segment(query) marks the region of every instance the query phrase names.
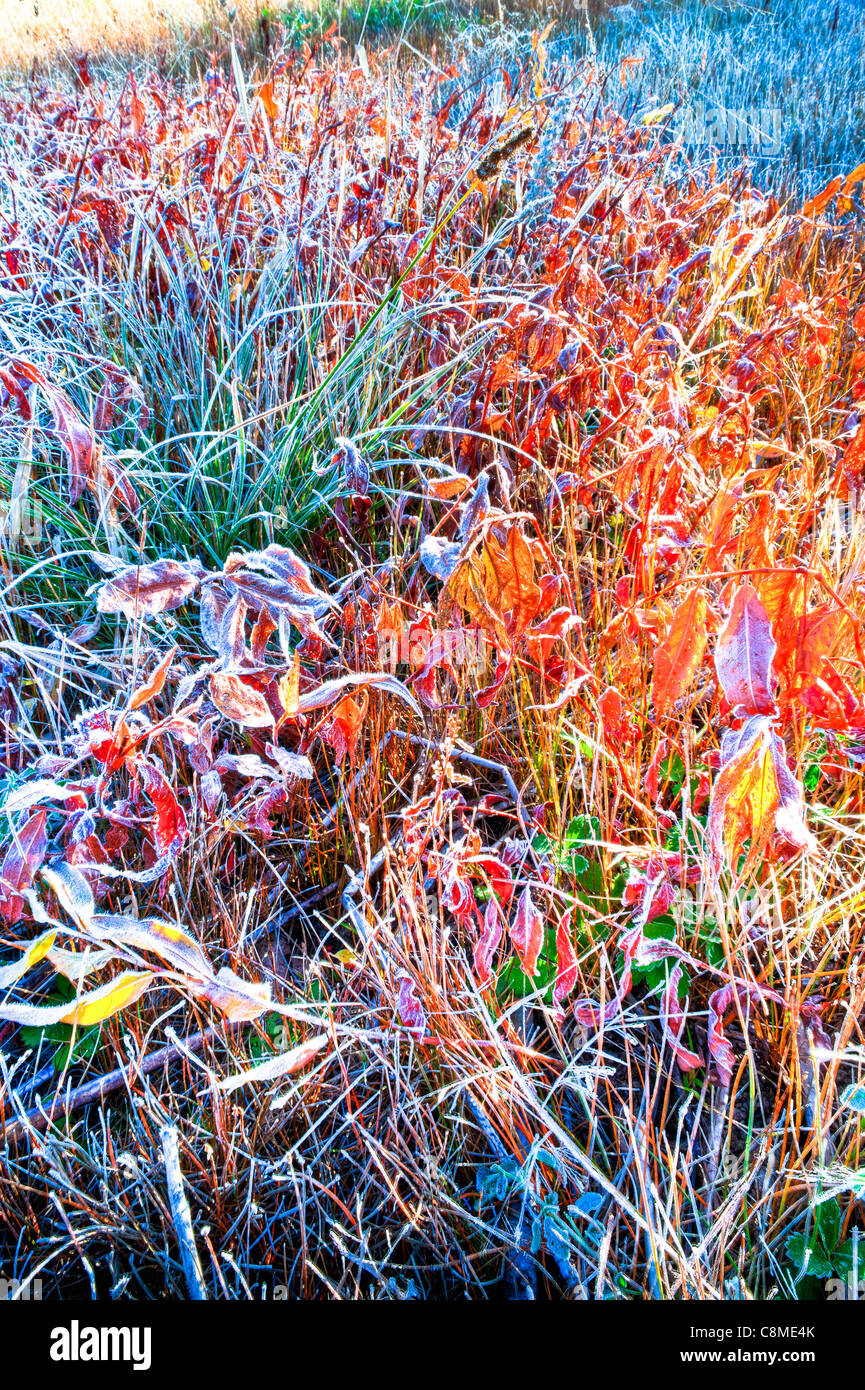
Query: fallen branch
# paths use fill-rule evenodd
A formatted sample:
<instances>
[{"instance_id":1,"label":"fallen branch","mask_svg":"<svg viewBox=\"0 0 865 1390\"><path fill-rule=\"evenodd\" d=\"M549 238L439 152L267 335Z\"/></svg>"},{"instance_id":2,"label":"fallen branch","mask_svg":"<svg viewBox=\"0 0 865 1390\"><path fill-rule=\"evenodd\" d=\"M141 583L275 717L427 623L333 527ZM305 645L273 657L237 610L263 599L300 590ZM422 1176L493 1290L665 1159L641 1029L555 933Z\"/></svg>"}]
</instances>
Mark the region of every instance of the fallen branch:
<instances>
[{"instance_id":1,"label":"fallen branch","mask_svg":"<svg viewBox=\"0 0 865 1390\"><path fill-rule=\"evenodd\" d=\"M47 1130L54 1122L92 1104L100 1103L108 1096L118 1091L137 1075L142 1077L180 1060L190 1051L199 1051L221 1033L221 1029L211 1027L193 1035L181 1044L171 1044L69 1091L62 1102L56 1097L48 1113L41 1106L31 1110L3 1128L2 1135L7 1140L24 1136L32 1129Z\"/></svg>"},{"instance_id":2,"label":"fallen branch","mask_svg":"<svg viewBox=\"0 0 865 1390\"><path fill-rule=\"evenodd\" d=\"M161 1129L161 1138L168 1196L175 1231L180 1249L182 1265L190 1299L194 1301L206 1301L208 1297L195 1241L191 1215L184 1188L183 1176L180 1163L177 1128L168 1123Z\"/></svg>"}]
</instances>

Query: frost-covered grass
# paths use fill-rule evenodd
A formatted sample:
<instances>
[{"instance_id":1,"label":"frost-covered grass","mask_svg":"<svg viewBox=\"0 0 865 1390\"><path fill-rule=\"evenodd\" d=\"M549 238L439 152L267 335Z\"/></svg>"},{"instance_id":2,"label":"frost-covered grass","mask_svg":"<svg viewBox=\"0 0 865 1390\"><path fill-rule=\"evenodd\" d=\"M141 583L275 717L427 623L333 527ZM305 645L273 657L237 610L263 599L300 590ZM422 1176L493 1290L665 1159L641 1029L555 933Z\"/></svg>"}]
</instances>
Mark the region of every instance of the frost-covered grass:
<instances>
[{"instance_id":1,"label":"frost-covered grass","mask_svg":"<svg viewBox=\"0 0 865 1390\"><path fill-rule=\"evenodd\" d=\"M643 60L624 69L625 96L644 110L674 102L680 107L678 122L691 135L694 157L708 158L712 145L719 145L723 164L730 166L748 155L761 186L806 195L838 173L846 173L865 158L865 7L857 0L712 0L637 0L582 19L555 40L553 47L583 44L621 77L625 59Z\"/></svg>"},{"instance_id":2,"label":"frost-covered grass","mask_svg":"<svg viewBox=\"0 0 865 1390\"><path fill-rule=\"evenodd\" d=\"M181 1231L167 1202L164 1127L174 1130L208 1296L240 1299L266 1279L303 1298L812 1298L851 1268L862 1223L862 1009L865 697L862 480L865 334L855 182L787 215L732 169L713 172L692 119L685 156L667 142L665 104L774 102L786 62L778 17L683 3L575 20L556 37L526 13L462 32L450 55L374 45L394 11L342 12L350 43L313 43L332 11L288 25L267 61L255 12L234 19L236 46L210 56L192 42L128 63L129 50L2 91L0 213L0 1273L43 1282L50 1296L185 1296ZM826 161L809 163L822 127L801 117L801 143L756 169L782 195L859 162L853 124ZM407 15L406 45L434 33L428 11ZM777 86L757 87L740 66L763 55ZM758 650L737 659L746 611ZM813 9L839 54L849 40ZM734 130L778 131L744 114Z\"/></svg>"}]
</instances>

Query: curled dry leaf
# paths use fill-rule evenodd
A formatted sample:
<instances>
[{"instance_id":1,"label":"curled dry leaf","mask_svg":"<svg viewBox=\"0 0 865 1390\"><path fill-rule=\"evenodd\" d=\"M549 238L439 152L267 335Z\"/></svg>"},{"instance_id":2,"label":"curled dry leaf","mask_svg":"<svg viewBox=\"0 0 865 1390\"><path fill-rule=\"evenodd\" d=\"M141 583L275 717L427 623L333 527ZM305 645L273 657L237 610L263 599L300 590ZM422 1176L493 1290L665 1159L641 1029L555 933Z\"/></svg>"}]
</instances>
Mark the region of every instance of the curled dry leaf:
<instances>
[{"instance_id":1,"label":"curled dry leaf","mask_svg":"<svg viewBox=\"0 0 865 1390\"><path fill-rule=\"evenodd\" d=\"M102 455L101 446L92 429L85 422L65 391L50 382L43 372L32 363L21 359L9 359L0 368L0 380L14 399L24 419L29 420L32 414L27 392L31 385L40 389L50 405L55 432L67 457L69 501L73 504L79 501L85 486L98 493L100 482L113 497L121 499L131 513L138 510L138 498L122 470Z\"/></svg>"},{"instance_id":2,"label":"curled dry leaf","mask_svg":"<svg viewBox=\"0 0 865 1390\"><path fill-rule=\"evenodd\" d=\"M267 81L258 86L256 95L263 109L270 120L276 120L279 115L279 107L275 97L273 81Z\"/></svg>"},{"instance_id":3,"label":"curled dry leaf","mask_svg":"<svg viewBox=\"0 0 865 1390\"><path fill-rule=\"evenodd\" d=\"M34 876L42 862L47 851L46 821L48 814L44 811L36 811L14 837L4 857L0 873L0 915L6 922L13 924L19 921L24 907L23 893L30 888Z\"/></svg>"},{"instance_id":4,"label":"curled dry leaf","mask_svg":"<svg viewBox=\"0 0 865 1390\"><path fill-rule=\"evenodd\" d=\"M329 704L346 690L360 687L377 689L393 695L401 700L415 713L420 717L422 711L407 688L397 677L383 673L352 673L342 677L327 681L312 691L300 695L298 702L298 711L304 713Z\"/></svg>"},{"instance_id":5,"label":"curled dry leaf","mask_svg":"<svg viewBox=\"0 0 865 1390\"><path fill-rule=\"evenodd\" d=\"M431 498L441 501L449 501L464 497L471 487L472 481L467 475L448 471L443 476L436 478L424 476L424 486L425 490Z\"/></svg>"},{"instance_id":6,"label":"curled dry leaf","mask_svg":"<svg viewBox=\"0 0 865 1390\"><path fill-rule=\"evenodd\" d=\"M173 853L163 855L147 868L142 870L135 870L115 867L110 864L95 860L87 866L90 872L108 878L123 878L129 882L144 885L154 883L164 876L171 867L175 857Z\"/></svg>"},{"instance_id":7,"label":"curled dry leaf","mask_svg":"<svg viewBox=\"0 0 865 1390\"><path fill-rule=\"evenodd\" d=\"M344 490L350 495L364 498L369 496L369 481L370 475L369 464L353 441L344 437L340 437L335 441L336 447L330 463L333 468L342 470Z\"/></svg>"},{"instance_id":8,"label":"curled dry leaf","mask_svg":"<svg viewBox=\"0 0 865 1390\"><path fill-rule=\"evenodd\" d=\"M402 1024L420 1040L425 1036L427 1027L426 1014L417 991L417 983L407 973L400 975L398 984L397 1007L399 1017Z\"/></svg>"},{"instance_id":9,"label":"curled dry leaf","mask_svg":"<svg viewBox=\"0 0 865 1390\"><path fill-rule=\"evenodd\" d=\"M492 981L492 963L502 938L503 930L501 909L495 897L491 896L485 909L483 929L474 947L473 960L478 987L482 990L488 989Z\"/></svg>"},{"instance_id":10,"label":"curled dry leaf","mask_svg":"<svg viewBox=\"0 0 865 1390\"><path fill-rule=\"evenodd\" d=\"M338 763L342 762L347 754L354 761L357 746L368 705L368 698L365 691L361 703L356 702L350 695L344 695L331 712L323 737L333 750Z\"/></svg>"},{"instance_id":11,"label":"curled dry leaf","mask_svg":"<svg viewBox=\"0 0 865 1390\"><path fill-rule=\"evenodd\" d=\"M482 473L478 478L471 495L463 506L460 520L459 533L459 540L464 543L470 538L474 530L480 526L489 512L489 479L487 473Z\"/></svg>"},{"instance_id":12,"label":"curled dry leaf","mask_svg":"<svg viewBox=\"0 0 865 1390\"><path fill-rule=\"evenodd\" d=\"M289 621L305 636L322 637L316 622L336 606L336 601L314 584L308 567L294 552L283 546L272 544L262 551L229 555L220 578L230 592L237 591L252 613L259 616L264 608L279 621Z\"/></svg>"},{"instance_id":13,"label":"curled dry leaf","mask_svg":"<svg viewBox=\"0 0 865 1390\"><path fill-rule=\"evenodd\" d=\"M295 779L307 781L312 779L314 775L313 765L309 758L304 755L285 749L275 744L269 744L266 749L268 756L272 758L276 764L282 777L288 781Z\"/></svg>"},{"instance_id":14,"label":"curled dry leaf","mask_svg":"<svg viewBox=\"0 0 865 1390\"><path fill-rule=\"evenodd\" d=\"M823 189L805 202L800 215L804 218L813 218L825 210L829 203L844 187L845 181L843 175L837 175Z\"/></svg>"},{"instance_id":15,"label":"curled dry leaf","mask_svg":"<svg viewBox=\"0 0 865 1390\"><path fill-rule=\"evenodd\" d=\"M518 954L523 971L530 980L534 977L544 939L544 919L534 904L528 885L523 891L519 899L514 920L510 927L510 936Z\"/></svg>"},{"instance_id":16,"label":"curled dry leaf","mask_svg":"<svg viewBox=\"0 0 865 1390\"><path fill-rule=\"evenodd\" d=\"M738 1002L740 1009L746 1010L750 1002L759 1004L765 1001L775 1002L783 1007L785 1003L783 996L770 989L741 981L733 981L715 991L708 1000L708 1029L709 1053L716 1066L722 1084L729 1086L732 1080L735 1057L732 1047L723 1030L724 1014Z\"/></svg>"},{"instance_id":17,"label":"curled dry leaf","mask_svg":"<svg viewBox=\"0 0 865 1390\"><path fill-rule=\"evenodd\" d=\"M661 1018L665 1036L672 1048L677 1062L684 1072L702 1066L702 1059L699 1054L692 1052L683 1045L681 1040L685 1027L686 1019L679 997L679 987L682 975L682 965L677 961L672 968L662 995L661 1008Z\"/></svg>"},{"instance_id":18,"label":"curled dry leaf","mask_svg":"<svg viewBox=\"0 0 865 1390\"><path fill-rule=\"evenodd\" d=\"M252 661L258 664L264 662L268 643L273 633L277 631L279 624L272 617L266 604L261 607L253 625L250 642L250 646Z\"/></svg>"},{"instance_id":19,"label":"curled dry leaf","mask_svg":"<svg viewBox=\"0 0 865 1390\"><path fill-rule=\"evenodd\" d=\"M97 606L100 613L119 613L131 620L142 617L151 617L180 607L198 587L205 572L200 562L163 559L152 564L124 567L113 574L98 587Z\"/></svg>"},{"instance_id":20,"label":"curled dry leaf","mask_svg":"<svg viewBox=\"0 0 865 1390\"><path fill-rule=\"evenodd\" d=\"M743 584L736 590L727 621L717 640L715 663L718 680L730 705L752 715L772 713L776 707L771 688L772 663L776 648L769 619L756 591L748 584Z\"/></svg>"},{"instance_id":21,"label":"curled dry leaf","mask_svg":"<svg viewBox=\"0 0 865 1390\"><path fill-rule=\"evenodd\" d=\"M214 765L215 771L220 774L230 772L249 779L258 778L268 779L273 777L276 771L274 767L256 754L240 754L222 753Z\"/></svg>"},{"instance_id":22,"label":"curled dry leaf","mask_svg":"<svg viewBox=\"0 0 865 1390\"><path fill-rule=\"evenodd\" d=\"M305 1066L328 1045L329 1039L328 1034L319 1034L307 1040L288 1051L271 1058L252 1068L221 1079L216 1083L217 1089L227 1092L231 1092L246 1084L272 1081L293 1073Z\"/></svg>"}]
</instances>

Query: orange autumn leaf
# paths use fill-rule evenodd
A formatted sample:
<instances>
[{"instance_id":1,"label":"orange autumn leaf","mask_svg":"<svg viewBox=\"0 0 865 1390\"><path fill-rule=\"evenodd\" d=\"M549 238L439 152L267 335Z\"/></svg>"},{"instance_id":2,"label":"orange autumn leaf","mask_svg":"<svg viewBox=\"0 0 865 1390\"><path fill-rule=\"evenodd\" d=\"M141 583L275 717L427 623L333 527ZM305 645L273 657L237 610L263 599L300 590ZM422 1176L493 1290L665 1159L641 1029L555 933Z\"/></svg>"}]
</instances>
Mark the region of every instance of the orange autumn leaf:
<instances>
[{"instance_id":1,"label":"orange autumn leaf","mask_svg":"<svg viewBox=\"0 0 865 1390\"><path fill-rule=\"evenodd\" d=\"M717 875L725 859L734 872L747 843L745 861L738 875L740 880L765 850L773 834L777 832L789 843L803 850L813 850L815 842L805 823L802 785L789 769L783 743L766 716L752 715L739 730L728 730L723 739L721 751L722 765L713 787L707 822L709 845L713 868Z\"/></svg>"},{"instance_id":2,"label":"orange autumn leaf","mask_svg":"<svg viewBox=\"0 0 865 1390\"><path fill-rule=\"evenodd\" d=\"M837 647L848 625L847 613L840 609L832 609L824 605L808 614L800 624L796 654L796 676L798 680L820 676L825 659L838 654Z\"/></svg>"},{"instance_id":3,"label":"orange autumn leaf","mask_svg":"<svg viewBox=\"0 0 865 1390\"><path fill-rule=\"evenodd\" d=\"M780 571L760 580L759 595L771 624L776 650L773 662L786 698L793 698L807 682L821 678L824 660L838 655L838 646L850 631L849 619L844 610L822 605L807 612L807 592L809 577L798 572Z\"/></svg>"},{"instance_id":4,"label":"orange autumn leaf","mask_svg":"<svg viewBox=\"0 0 865 1390\"><path fill-rule=\"evenodd\" d=\"M164 686L173 659L177 651L176 645L167 654L147 681L136 689L129 701L129 713L141 708L160 694Z\"/></svg>"},{"instance_id":5,"label":"orange autumn leaf","mask_svg":"<svg viewBox=\"0 0 865 1390\"><path fill-rule=\"evenodd\" d=\"M862 182L865 177L865 163L860 163L847 175L844 181L842 192L845 196L849 194L852 188L858 183Z\"/></svg>"},{"instance_id":6,"label":"orange autumn leaf","mask_svg":"<svg viewBox=\"0 0 865 1390\"><path fill-rule=\"evenodd\" d=\"M368 694L363 690L360 701L356 701L351 695L345 695L331 712L324 738L333 750L338 762L342 762L347 754L353 761L361 730L368 706Z\"/></svg>"},{"instance_id":7,"label":"orange autumn leaf","mask_svg":"<svg viewBox=\"0 0 865 1390\"><path fill-rule=\"evenodd\" d=\"M843 188L845 181L843 176L837 176L818 193L804 204L802 211L802 217L812 217L820 214L832 199Z\"/></svg>"},{"instance_id":8,"label":"orange autumn leaf","mask_svg":"<svg viewBox=\"0 0 865 1390\"><path fill-rule=\"evenodd\" d=\"M275 120L279 113L279 108L275 98L273 81L269 81L260 85L257 91L257 95L262 104L263 109L271 120Z\"/></svg>"},{"instance_id":9,"label":"orange autumn leaf","mask_svg":"<svg viewBox=\"0 0 865 1390\"><path fill-rule=\"evenodd\" d=\"M660 715L684 695L693 680L703 658L708 640L707 619L708 606L705 595L696 589L677 609L663 641L656 650L653 692L656 709Z\"/></svg>"},{"instance_id":10,"label":"orange autumn leaf","mask_svg":"<svg viewBox=\"0 0 865 1390\"><path fill-rule=\"evenodd\" d=\"M725 554L735 549L738 542L733 533L733 526L738 514L741 503L740 489L735 480L726 480L714 498L706 514L706 537L707 543L706 566L709 571L718 568Z\"/></svg>"},{"instance_id":11,"label":"orange autumn leaf","mask_svg":"<svg viewBox=\"0 0 865 1390\"><path fill-rule=\"evenodd\" d=\"M292 665L289 670L278 682L279 697L285 712L285 718L293 718L297 715L299 708L300 660L299 652L295 651L293 657Z\"/></svg>"},{"instance_id":12,"label":"orange autumn leaf","mask_svg":"<svg viewBox=\"0 0 865 1390\"><path fill-rule=\"evenodd\" d=\"M762 739L758 738L744 744L721 770L714 786L708 821L711 850L716 871L725 857L731 867L735 868L746 841L750 844L743 872L752 864L766 846L774 828L774 815L780 800L773 762Z\"/></svg>"},{"instance_id":13,"label":"orange autumn leaf","mask_svg":"<svg viewBox=\"0 0 865 1390\"><path fill-rule=\"evenodd\" d=\"M541 603L541 591L535 580L535 558L531 547L523 535L518 525L512 525L503 547L491 532L484 545L485 596L488 607L501 623L512 640L522 634L538 613Z\"/></svg>"},{"instance_id":14,"label":"orange autumn leaf","mask_svg":"<svg viewBox=\"0 0 865 1390\"><path fill-rule=\"evenodd\" d=\"M462 498L471 486L472 481L470 477L463 475L456 475L426 480L426 488L432 498L442 501L448 501Z\"/></svg>"},{"instance_id":15,"label":"orange autumn leaf","mask_svg":"<svg viewBox=\"0 0 865 1390\"><path fill-rule=\"evenodd\" d=\"M853 728L865 728L865 712L861 699L829 660L823 662L822 674L798 692L798 700L819 727L847 733Z\"/></svg>"},{"instance_id":16,"label":"orange autumn leaf","mask_svg":"<svg viewBox=\"0 0 865 1390\"><path fill-rule=\"evenodd\" d=\"M760 600L770 621L777 644L780 660L784 642L785 626L798 620L805 612L808 580L808 576L794 570L784 569L760 577L757 586Z\"/></svg>"}]
</instances>

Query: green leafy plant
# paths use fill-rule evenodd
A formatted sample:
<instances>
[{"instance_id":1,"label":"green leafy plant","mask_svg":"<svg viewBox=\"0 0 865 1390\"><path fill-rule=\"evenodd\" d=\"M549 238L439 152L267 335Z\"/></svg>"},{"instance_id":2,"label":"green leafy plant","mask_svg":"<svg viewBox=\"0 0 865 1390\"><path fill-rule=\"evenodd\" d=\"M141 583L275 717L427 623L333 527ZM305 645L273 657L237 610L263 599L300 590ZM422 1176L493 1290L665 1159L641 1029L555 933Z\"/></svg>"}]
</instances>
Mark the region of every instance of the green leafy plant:
<instances>
[{"instance_id":1,"label":"green leafy plant","mask_svg":"<svg viewBox=\"0 0 865 1390\"><path fill-rule=\"evenodd\" d=\"M786 1253L798 1272L819 1279L829 1278L833 1273L844 1279L850 1275L853 1265L853 1241L849 1237L841 1243L842 1214L837 1199L821 1201L814 1209L814 1219L809 1232L791 1234L786 1240Z\"/></svg>"}]
</instances>

